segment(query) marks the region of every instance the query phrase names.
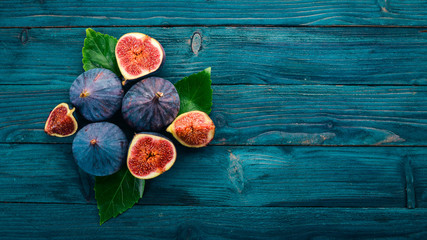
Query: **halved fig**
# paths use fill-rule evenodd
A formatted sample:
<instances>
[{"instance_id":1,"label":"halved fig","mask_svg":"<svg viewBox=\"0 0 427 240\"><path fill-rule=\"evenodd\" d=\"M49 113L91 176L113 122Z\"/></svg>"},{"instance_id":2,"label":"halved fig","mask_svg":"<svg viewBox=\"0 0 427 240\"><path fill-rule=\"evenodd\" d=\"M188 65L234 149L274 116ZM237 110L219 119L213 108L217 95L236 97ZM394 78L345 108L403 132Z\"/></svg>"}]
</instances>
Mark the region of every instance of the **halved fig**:
<instances>
[{"instance_id":1,"label":"halved fig","mask_svg":"<svg viewBox=\"0 0 427 240\"><path fill-rule=\"evenodd\" d=\"M119 39L115 49L115 53L119 68L125 80L123 84L128 80L134 80L153 73L159 69L163 63L165 58L165 53L163 48L159 42L145 34L133 32L134 33L128 33L124 35Z\"/></svg>"},{"instance_id":2,"label":"halved fig","mask_svg":"<svg viewBox=\"0 0 427 240\"><path fill-rule=\"evenodd\" d=\"M140 179L150 179L158 176L171 168L176 159L176 149L173 143L168 139L162 135L157 133L140 133L135 135L129 147L127 161L128 168L132 175Z\"/></svg>"},{"instance_id":3,"label":"halved fig","mask_svg":"<svg viewBox=\"0 0 427 240\"><path fill-rule=\"evenodd\" d=\"M77 131L78 125L76 120L73 115L75 108L69 109L69 105L65 103L61 103L55 107L50 113L48 118L45 124L44 130L48 135L52 136L61 137L65 137L73 135Z\"/></svg>"},{"instance_id":4,"label":"halved fig","mask_svg":"<svg viewBox=\"0 0 427 240\"><path fill-rule=\"evenodd\" d=\"M207 145L213 139L215 132L215 126L213 122L207 114L201 111L191 111L186 113L185 113L178 116L167 129L166 131L170 132L181 144L188 147L197 148L203 147Z\"/></svg>"}]
</instances>

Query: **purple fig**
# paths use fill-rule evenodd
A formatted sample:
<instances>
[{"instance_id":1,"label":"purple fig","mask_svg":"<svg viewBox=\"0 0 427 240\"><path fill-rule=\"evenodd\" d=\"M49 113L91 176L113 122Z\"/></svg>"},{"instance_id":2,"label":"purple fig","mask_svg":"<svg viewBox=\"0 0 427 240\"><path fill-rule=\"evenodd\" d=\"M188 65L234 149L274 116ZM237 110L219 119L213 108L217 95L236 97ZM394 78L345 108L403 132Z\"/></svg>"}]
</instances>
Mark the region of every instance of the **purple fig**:
<instances>
[{"instance_id":1,"label":"purple fig","mask_svg":"<svg viewBox=\"0 0 427 240\"><path fill-rule=\"evenodd\" d=\"M177 91L172 83L162 78L154 77L150 77L139 82L130 88L123 99L122 106L122 114L125 121L137 131L158 131L162 130L173 121L179 112L180 104L180 100Z\"/></svg>"},{"instance_id":2,"label":"purple fig","mask_svg":"<svg viewBox=\"0 0 427 240\"><path fill-rule=\"evenodd\" d=\"M124 94L120 80L113 72L107 69L96 68L87 71L78 76L76 80L73 83L70 89L70 99L72 103L87 120L92 121L102 121L111 118L120 108L122 99Z\"/></svg>"},{"instance_id":3,"label":"purple fig","mask_svg":"<svg viewBox=\"0 0 427 240\"><path fill-rule=\"evenodd\" d=\"M98 122L89 124L77 132L72 145L72 150L74 158L78 166L87 173L97 176L103 176L110 175L118 171L122 166L126 157L128 142L126 137L122 130L117 126L111 123L105 122Z\"/></svg>"}]
</instances>

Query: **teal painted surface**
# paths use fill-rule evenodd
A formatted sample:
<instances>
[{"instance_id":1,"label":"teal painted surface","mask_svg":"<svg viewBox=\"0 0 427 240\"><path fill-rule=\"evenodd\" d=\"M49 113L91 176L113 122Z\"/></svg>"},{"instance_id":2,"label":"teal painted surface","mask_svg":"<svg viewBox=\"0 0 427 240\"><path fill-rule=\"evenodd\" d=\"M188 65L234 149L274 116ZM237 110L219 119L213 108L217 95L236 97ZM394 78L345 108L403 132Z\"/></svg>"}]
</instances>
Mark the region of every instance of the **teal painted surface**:
<instances>
[{"instance_id":1,"label":"teal painted surface","mask_svg":"<svg viewBox=\"0 0 427 240\"><path fill-rule=\"evenodd\" d=\"M0 4L0 26L29 26L34 27L57 26L100 26L123 25L164 25L168 26L181 25L228 25L232 24L255 25L308 25L312 26L323 25L387 25L410 26L425 26L427 22L427 2L422 0L319 0L314 2L309 0L289 0L285 1L277 0L260 1L254 0L239 1L219 0L166 1L148 0L141 1L135 0L120 2L112 0L103 1L101 6L97 0L87 0L75 2L65 1L50 1L40 0L36 1L22 0L18 1L4 0Z\"/></svg>"},{"instance_id":2,"label":"teal painted surface","mask_svg":"<svg viewBox=\"0 0 427 240\"><path fill-rule=\"evenodd\" d=\"M401 1L338 1L334 0L310 1L178 1L105 1L102 6L94 1L4 1L0 3L0 138L0 239L263 239L427 239L427 88L427 3L421 0ZM93 178L79 170L72 158L71 137L62 139L46 136L43 131L44 123L50 110L59 103L68 101L68 89L74 79L82 72L81 53L85 28L91 26L96 30L118 37L127 32L138 31L151 35L163 44L167 55L165 67L158 75L174 82L185 76L211 66L214 95L212 117L217 127L216 137L210 146L202 149L187 149L178 145L178 160L172 169L158 178L148 181L144 196L134 208L100 226L93 190ZM129 139L134 133L127 129Z\"/></svg>"},{"instance_id":3,"label":"teal painted surface","mask_svg":"<svg viewBox=\"0 0 427 240\"><path fill-rule=\"evenodd\" d=\"M172 169L155 179L147 181L144 197L138 204L145 205L213 206L226 206L239 207L258 206L321 207L398 207L403 208L410 204L417 207L425 207L427 203L427 187L424 182L427 171L424 148L420 147L298 147L270 146L266 147L220 146L211 146L203 149L193 150L178 146L178 159ZM26 202L94 204L93 179L79 170L73 160L70 144L1 144L0 154L10 160L2 165L0 181L0 202ZM28 162L28 157L35 149L45 157ZM415 191L416 198L411 195L407 195L406 190ZM413 185L407 182L406 178L413 178Z\"/></svg>"},{"instance_id":4,"label":"teal painted surface","mask_svg":"<svg viewBox=\"0 0 427 240\"><path fill-rule=\"evenodd\" d=\"M218 145L373 145L427 145L427 86L349 86L303 85L282 86L278 85L214 85L212 118L217 127L216 136L211 144ZM46 135L42 129L51 109L61 102L69 102L68 93L70 84L42 86L12 85L3 86L0 96L0 107L5 110L0 113L0 142L5 143L23 142L28 143L49 143L72 142L73 137L63 138L53 138ZM133 131L122 123L120 115L113 122L117 123L132 136ZM79 119L83 119L79 114Z\"/></svg>"},{"instance_id":5,"label":"teal painted surface","mask_svg":"<svg viewBox=\"0 0 427 240\"><path fill-rule=\"evenodd\" d=\"M157 28L122 27L118 28L94 28L118 38L128 32L140 31L152 36L161 42L165 49L167 60L162 70L158 75L175 82L183 77L211 66L214 84L320 84L357 85L361 84L378 85L427 85L427 28L284 28L232 27L191 27ZM0 79L0 84L27 84L52 85L70 83L82 72L81 50L85 34L85 28L57 28L27 29L0 29L0 41L3 47L0 72L1 76L9 76ZM37 69L37 71L28 71L28 69Z\"/></svg>"},{"instance_id":6,"label":"teal painted surface","mask_svg":"<svg viewBox=\"0 0 427 240\"><path fill-rule=\"evenodd\" d=\"M111 220L101 227L97 223L97 210L91 205L37 204L22 204L6 203L2 206L4 210L0 222L4 239L47 239L51 238L60 239L119 239L124 237L128 239L285 239L361 239L425 239L427 235L427 209L395 209L315 208L251 207L240 208L226 207L207 207L187 206L183 207L169 206L136 206L120 217Z\"/></svg>"}]
</instances>

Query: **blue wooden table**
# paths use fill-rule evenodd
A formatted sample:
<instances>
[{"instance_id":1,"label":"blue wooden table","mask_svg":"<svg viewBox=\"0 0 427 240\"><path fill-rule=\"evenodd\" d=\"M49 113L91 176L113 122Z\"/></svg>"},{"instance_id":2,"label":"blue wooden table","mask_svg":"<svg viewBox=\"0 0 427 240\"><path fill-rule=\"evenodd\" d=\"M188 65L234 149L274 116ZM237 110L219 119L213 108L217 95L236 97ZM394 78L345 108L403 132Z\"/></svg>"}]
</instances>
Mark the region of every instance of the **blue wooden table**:
<instances>
[{"instance_id":1,"label":"blue wooden table","mask_svg":"<svg viewBox=\"0 0 427 240\"><path fill-rule=\"evenodd\" d=\"M174 1L85 1L2 0L0 4L0 109L0 156L0 239L312 239L372 238L391 239L427 239L427 2L423 0L296 0L236 1L214 0ZM170 171L148 182L144 196L132 209L100 226L93 188L93 179L80 171L73 160L71 149L72 137L61 139L47 136L42 130L49 111L60 102L68 102L68 91L71 83L82 72L81 51L87 27L117 37L132 31L147 33L163 44L167 56L164 68L158 75L175 82L187 75L211 66L214 92L212 118L217 127L215 139L208 147L196 150L178 147L178 160Z\"/></svg>"}]
</instances>

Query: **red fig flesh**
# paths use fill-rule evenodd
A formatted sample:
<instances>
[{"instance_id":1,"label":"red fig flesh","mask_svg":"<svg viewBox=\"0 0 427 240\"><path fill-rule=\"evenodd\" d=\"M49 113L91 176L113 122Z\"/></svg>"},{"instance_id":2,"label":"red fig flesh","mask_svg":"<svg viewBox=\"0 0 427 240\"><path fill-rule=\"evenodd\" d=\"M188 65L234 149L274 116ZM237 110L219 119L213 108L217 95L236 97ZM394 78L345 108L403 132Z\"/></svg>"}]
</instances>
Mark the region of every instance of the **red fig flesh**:
<instances>
[{"instance_id":1,"label":"red fig flesh","mask_svg":"<svg viewBox=\"0 0 427 240\"><path fill-rule=\"evenodd\" d=\"M207 114L203 112L199 111L191 111L186 113L185 113L178 116L167 129L182 145L189 147L198 148L206 146L213 139L215 132L215 126L213 122Z\"/></svg>"},{"instance_id":2,"label":"red fig flesh","mask_svg":"<svg viewBox=\"0 0 427 240\"><path fill-rule=\"evenodd\" d=\"M75 108L69 109L69 105L65 103L61 103L54 108L50 113L45 125L44 131L51 136L61 137L65 137L73 135L77 131L78 125L73 115Z\"/></svg>"},{"instance_id":3,"label":"red fig flesh","mask_svg":"<svg viewBox=\"0 0 427 240\"><path fill-rule=\"evenodd\" d=\"M119 39L115 49L115 53L118 63L119 68L125 80L132 80L137 79L155 72L159 69L164 61L165 56L164 49L158 41L142 33L129 33L124 35Z\"/></svg>"},{"instance_id":4,"label":"red fig flesh","mask_svg":"<svg viewBox=\"0 0 427 240\"><path fill-rule=\"evenodd\" d=\"M162 135L154 133L141 133L135 135L129 147L127 161L128 168L132 175L140 179L150 179L156 177L171 168L176 159L176 149L172 142Z\"/></svg>"}]
</instances>

